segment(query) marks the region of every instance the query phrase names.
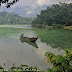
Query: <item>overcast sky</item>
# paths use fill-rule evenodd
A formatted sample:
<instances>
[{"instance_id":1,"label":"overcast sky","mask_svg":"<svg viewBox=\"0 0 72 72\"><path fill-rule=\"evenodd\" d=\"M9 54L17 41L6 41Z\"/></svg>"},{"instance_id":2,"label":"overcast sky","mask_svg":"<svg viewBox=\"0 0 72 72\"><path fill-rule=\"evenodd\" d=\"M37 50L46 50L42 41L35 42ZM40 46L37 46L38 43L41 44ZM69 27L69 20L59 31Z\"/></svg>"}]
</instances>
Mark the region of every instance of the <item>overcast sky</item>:
<instances>
[{"instance_id":1,"label":"overcast sky","mask_svg":"<svg viewBox=\"0 0 72 72\"><path fill-rule=\"evenodd\" d=\"M13 8L20 7L18 8L26 6L30 6L35 8L36 6L40 6L53 4L58 4L59 2L68 3L72 3L72 0L19 0L17 3L11 6ZM9 0L12 1L14 0ZM4 4L3 6L5 6Z\"/></svg>"},{"instance_id":2,"label":"overcast sky","mask_svg":"<svg viewBox=\"0 0 72 72\"><path fill-rule=\"evenodd\" d=\"M13 7L17 6L21 7L27 5L33 6L33 7L37 5L43 6L42 5L55 4L60 2L71 3L72 1L72 0L18 0L20 1L13 6Z\"/></svg>"},{"instance_id":3,"label":"overcast sky","mask_svg":"<svg viewBox=\"0 0 72 72\"><path fill-rule=\"evenodd\" d=\"M7 9L8 8L4 7L6 5L1 6L0 11L14 12L15 12L23 16L27 14L28 15L32 14L33 16L33 13L37 14L38 13L37 10L38 8L44 5L57 4L60 2L67 3L72 3L72 0L20 0L15 4L11 6L11 7ZM13 0L9 0L11 1ZM27 6L28 6L28 7L27 8ZM38 11L39 11L39 10L38 9ZM24 13L25 13L25 14L24 15Z\"/></svg>"}]
</instances>

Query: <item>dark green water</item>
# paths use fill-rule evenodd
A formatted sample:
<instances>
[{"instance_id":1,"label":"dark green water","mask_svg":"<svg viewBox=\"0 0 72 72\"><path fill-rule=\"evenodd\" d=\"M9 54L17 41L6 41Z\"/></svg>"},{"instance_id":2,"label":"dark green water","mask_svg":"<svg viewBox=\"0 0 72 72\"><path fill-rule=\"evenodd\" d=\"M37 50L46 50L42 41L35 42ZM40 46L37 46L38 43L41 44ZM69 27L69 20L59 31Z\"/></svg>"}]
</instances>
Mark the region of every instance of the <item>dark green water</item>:
<instances>
[{"instance_id":1,"label":"dark green water","mask_svg":"<svg viewBox=\"0 0 72 72\"><path fill-rule=\"evenodd\" d=\"M53 30L39 29L35 29L35 31L37 34L39 38L40 36L41 42L45 42L46 44L51 46L52 48L63 49L65 48L68 49L72 48L72 30Z\"/></svg>"},{"instance_id":2,"label":"dark green water","mask_svg":"<svg viewBox=\"0 0 72 72\"><path fill-rule=\"evenodd\" d=\"M14 63L17 67L18 66L21 64L26 64L30 66L35 66L39 68L41 70L46 71L49 66L49 68L52 67L49 62L47 65L45 62L46 61L46 57L44 55L46 51L50 51L54 53L55 54L63 54L63 50L58 51L58 50L57 48L53 48L48 45L46 44L48 43L42 42L40 37L36 32L36 31L29 26L11 25L10 26L8 25L4 26L0 26L0 65L3 66L3 63L7 63L6 64L5 68L10 68ZM19 39L19 38L22 32L23 34L24 32L24 36L27 37L38 37L38 41L37 39L36 43L38 47L38 48L35 47L25 42L23 44Z\"/></svg>"}]
</instances>

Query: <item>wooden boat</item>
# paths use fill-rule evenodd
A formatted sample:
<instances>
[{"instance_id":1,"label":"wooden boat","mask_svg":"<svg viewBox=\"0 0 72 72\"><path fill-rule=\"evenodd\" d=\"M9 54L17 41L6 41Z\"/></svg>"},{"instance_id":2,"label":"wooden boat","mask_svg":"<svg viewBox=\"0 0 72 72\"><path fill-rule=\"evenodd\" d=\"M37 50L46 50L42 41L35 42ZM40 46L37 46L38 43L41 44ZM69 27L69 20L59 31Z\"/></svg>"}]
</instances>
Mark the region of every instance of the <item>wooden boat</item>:
<instances>
[{"instance_id":1,"label":"wooden boat","mask_svg":"<svg viewBox=\"0 0 72 72\"><path fill-rule=\"evenodd\" d=\"M32 37L34 38L22 37L20 37L20 40L30 42L36 42L37 38Z\"/></svg>"}]
</instances>

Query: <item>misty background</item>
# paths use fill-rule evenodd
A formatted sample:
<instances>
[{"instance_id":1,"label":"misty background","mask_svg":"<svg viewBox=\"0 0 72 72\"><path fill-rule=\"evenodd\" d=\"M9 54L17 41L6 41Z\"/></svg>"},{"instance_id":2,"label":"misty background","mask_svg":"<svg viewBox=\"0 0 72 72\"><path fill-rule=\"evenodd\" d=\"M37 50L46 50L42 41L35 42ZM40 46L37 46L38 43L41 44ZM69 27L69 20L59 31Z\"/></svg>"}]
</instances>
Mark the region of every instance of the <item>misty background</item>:
<instances>
[{"instance_id":1,"label":"misty background","mask_svg":"<svg viewBox=\"0 0 72 72\"><path fill-rule=\"evenodd\" d=\"M9 12L13 12L17 13L21 16L28 17L35 17L37 13L38 15L42 9L43 10L47 8L47 7L52 5L53 4L58 4L59 2L66 3L72 3L72 0L20 0L15 4L13 5L9 8L5 8L7 7L3 4L0 8L0 12L3 11Z\"/></svg>"}]
</instances>

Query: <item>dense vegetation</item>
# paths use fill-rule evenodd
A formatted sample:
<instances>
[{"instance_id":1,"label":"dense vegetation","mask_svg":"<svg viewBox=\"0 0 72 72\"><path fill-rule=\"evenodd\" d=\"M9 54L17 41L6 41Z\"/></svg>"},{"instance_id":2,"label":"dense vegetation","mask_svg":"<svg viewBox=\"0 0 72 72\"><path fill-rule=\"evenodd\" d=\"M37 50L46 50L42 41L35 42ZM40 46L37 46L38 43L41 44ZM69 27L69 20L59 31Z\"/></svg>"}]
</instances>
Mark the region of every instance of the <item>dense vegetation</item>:
<instances>
[{"instance_id":1,"label":"dense vegetation","mask_svg":"<svg viewBox=\"0 0 72 72\"><path fill-rule=\"evenodd\" d=\"M2 12L0 12L0 24L30 24L32 20L31 18L22 17L15 13Z\"/></svg>"},{"instance_id":2,"label":"dense vegetation","mask_svg":"<svg viewBox=\"0 0 72 72\"><path fill-rule=\"evenodd\" d=\"M66 3L58 3L60 4L55 4L50 7L46 7L48 8L46 10L42 10L39 16L38 14L37 16L32 23L33 26L38 27L42 27L56 25L61 25L65 26L63 25L67 26L71 26L72 24L72 3L68 4Z\"/></svg>"},{"instance_id":3,"label":"dense vegetation","mask_svg":"<svg viewBox=\"0 0 72 72\"><path fill-rule=\"evenodd\" d=\"M45 55L46 57L47 55L47 59L46 63L48 63L50 60L51 64L53 64L53 66L51 70L49 67L48 72L72 72L72 49L68 50L69 49L65 49L65 55L57 55L57 56L50 52L46 52Z\"/></svg>"}]
</instances>

